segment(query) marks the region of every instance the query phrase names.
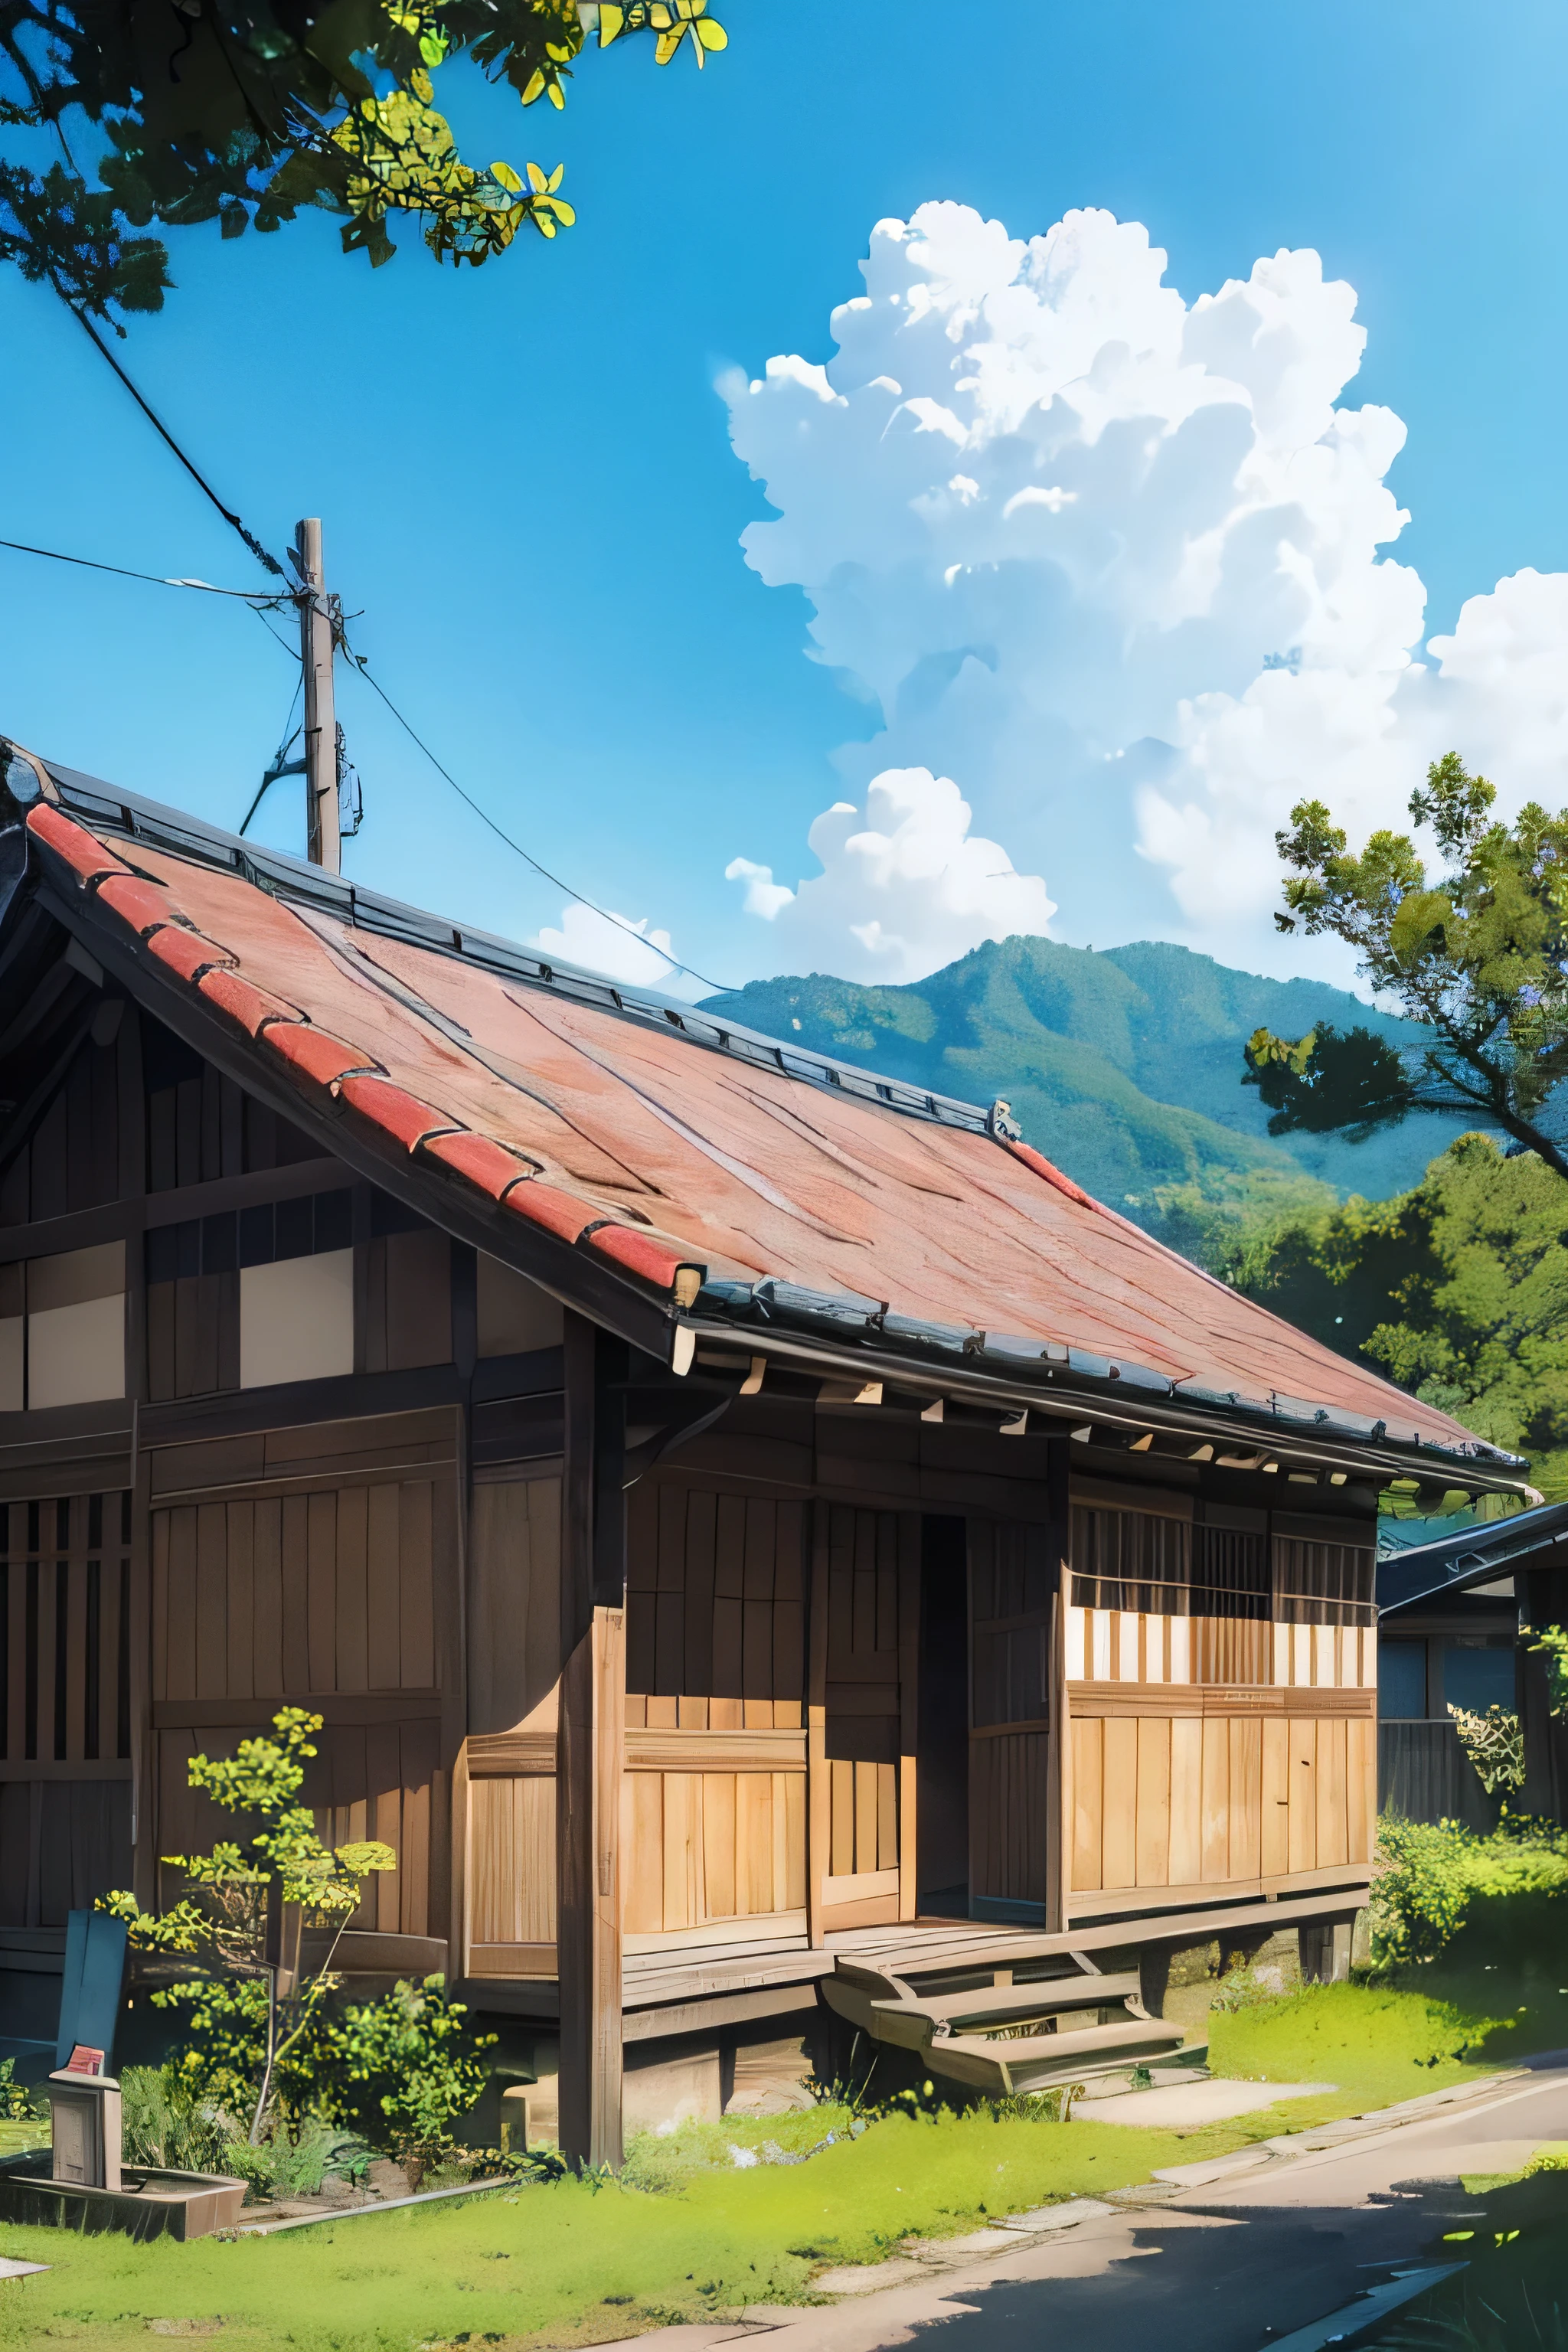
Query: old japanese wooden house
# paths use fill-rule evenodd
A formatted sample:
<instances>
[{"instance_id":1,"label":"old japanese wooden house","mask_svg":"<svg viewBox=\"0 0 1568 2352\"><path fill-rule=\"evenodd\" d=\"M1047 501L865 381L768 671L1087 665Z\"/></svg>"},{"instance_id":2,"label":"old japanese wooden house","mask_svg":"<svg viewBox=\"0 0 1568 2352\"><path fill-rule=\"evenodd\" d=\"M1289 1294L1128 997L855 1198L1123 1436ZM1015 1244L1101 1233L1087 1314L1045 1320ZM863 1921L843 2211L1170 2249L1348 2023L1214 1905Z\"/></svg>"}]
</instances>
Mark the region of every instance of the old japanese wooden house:
<instances>
[{"instance_id":1,"label":"old japanese wooden house","mask_svg":"<svg viewBox=\"0 0 1568 2352\"><path fill-rule=\"evenodd\" d=\"M0 1981L13 2015L52 1965L67 1909L119 1883L158 1896L162 1862L208 1832L184 1767L300 1702L325 1717L313 1798L331 1831L387 1839L400 1868L374 1882L343 1950L360 1976L442 1969L481 2012L529 2025L542 2078L559 2056L560 2134L570 2150L614 2158L623 2119L742 2092L828 2007L958 2079L1005 2087L1172 2045L1124 1957L1215 1934L1343 1924L1366 1897L1376 1769L1373 1513L1385 1481L1477 1491L1521 1485L1522 1465L1245 1301L1088 1197L990 1112L884 1080L469 932L81 776L13 754L0 842Z\"/></svg>"}]
</instances>

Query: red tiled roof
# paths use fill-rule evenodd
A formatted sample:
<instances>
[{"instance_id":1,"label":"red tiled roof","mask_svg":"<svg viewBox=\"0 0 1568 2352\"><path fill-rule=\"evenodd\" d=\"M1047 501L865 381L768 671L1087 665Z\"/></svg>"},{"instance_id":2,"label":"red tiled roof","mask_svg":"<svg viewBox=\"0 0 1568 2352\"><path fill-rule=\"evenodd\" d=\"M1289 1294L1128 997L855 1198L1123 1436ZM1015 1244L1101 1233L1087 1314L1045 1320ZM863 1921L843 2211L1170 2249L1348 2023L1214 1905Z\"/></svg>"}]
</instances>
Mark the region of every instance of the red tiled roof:
<instances>
[{"instance_id":1,"label":"red tiled roof","mask_svg":"<svg viewBox=\"0 0 1568 2352\"><path fill-rule=\"evenodd\" d=\"M1230 1290L1089 1197L1034 1150L708 1050L679 1034L274 897L241 876L137 840L116 848L59 809L40 804L27 817L33 837L162 967L238 1029L306 1094L344 1104L362 1134L386 1154L411 1153L639 1282L668 1291L682 1263L746 1284L763 1277L889 1305L894 1316L1066 1345L1265 1405L1277 1395L1385 1423L1392 1441L1465 1444L1464 1429Z\"/></svg>"}]
</instances>

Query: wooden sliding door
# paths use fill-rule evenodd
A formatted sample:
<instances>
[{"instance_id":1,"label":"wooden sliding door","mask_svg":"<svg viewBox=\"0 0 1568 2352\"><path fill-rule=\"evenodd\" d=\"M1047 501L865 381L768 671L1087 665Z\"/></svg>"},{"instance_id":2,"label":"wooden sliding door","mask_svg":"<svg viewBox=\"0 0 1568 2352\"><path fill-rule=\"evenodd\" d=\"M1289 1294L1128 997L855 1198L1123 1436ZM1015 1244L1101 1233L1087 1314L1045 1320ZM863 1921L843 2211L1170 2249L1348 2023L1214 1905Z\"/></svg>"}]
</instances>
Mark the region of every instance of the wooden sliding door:
<instances>
[{"instance_id":1,"label":"wooden sliding door","mask_svg":"<svg viewBox=\"0 0 1568 2352\"><path fill-rule=\"evenodd\" d=\"M921 1542L920 1516L818 1503L816 1507L812 1589L812 1660L810 1697L812 1932L814 1942L837 1929L913 1918L916 1910L915 1774Z\"/></svg>"},{"instance_id":2,"label":"wooden sliding door","mask_svg":"<svg viewBox=\"0 0 1568 2352\"><path fill-rule=\"evenodd\" d=\"M1045 1527L971 1520L969 1530L971 1654L971 1723L969 1767L971 1906L976 1916L1060 1926L1053 1916L1057 1868L1052 1737L1053 1631L1058 1579L1051 1531Z\"/></svg>"}]
</instances>

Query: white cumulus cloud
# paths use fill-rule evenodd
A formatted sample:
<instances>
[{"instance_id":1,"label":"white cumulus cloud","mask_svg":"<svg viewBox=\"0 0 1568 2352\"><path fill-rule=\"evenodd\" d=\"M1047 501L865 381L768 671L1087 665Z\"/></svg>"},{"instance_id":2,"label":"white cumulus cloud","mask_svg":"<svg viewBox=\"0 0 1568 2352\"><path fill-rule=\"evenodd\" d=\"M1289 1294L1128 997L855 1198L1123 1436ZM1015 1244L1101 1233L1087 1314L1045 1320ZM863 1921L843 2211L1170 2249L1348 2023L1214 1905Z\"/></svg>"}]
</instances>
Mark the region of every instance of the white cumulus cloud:
<instances>
[{"instance_id":1,"label":"white cumulus cloud","mask_svg":"<svg viewBox=\"0 0 1568 2352\"><path fill-rule=\"evenodd\" d=\"M879 771L951 775L1023 864L1040 866L1074 939L1181 936L1229 960L1297 970L1309 958L1271 930L1279 881L1272 835L1303 791L1325 796L1354 830L1397 821L1427 761L1452 746L1495 778L1509 808L1531 794L1557 803L1568 771L1568 575L1521 572L1465 605L1453 634L1423 646L1426 593L1418 575L1389 553L1407 520L1386 483L1405 428L1387 407L1341 405L1365 346L1352 288L1326 278L1316 253L1282 251L1191 303L1163 282L1166 260L1142 226L1087 209L1026 242L967 208L943 202L876 226L860 294L832 313L833 360L773 359L761 381L726 380L733 443L777 513L744 532L747 560L765 582L806 592L817 656L881 709L882 732L837 754L847 786L858 798ZM840 846L838 810L812 830L827 872L785 904L769 878L745 873L753 911L770 914L781 950L813 893L846 933L896 937L910 967L940 961L938 932L921 944L917 905L896 916L865 888L879 864ZM935 923L946 903L939 890L921 902Z\"/></svg>"},{"instance_id":2,"label":"white cumulus cloud","mask_svg":"<svg viewBox=\"0 0 1568 2352\"><path fill-rule=\"evenodd\" d=\"M613 913L605 914L575 901L563 908L560 929L542 928L532 943L542 953L584 968L611 980L660 988L668 992L689 993L690 977L672 961L672 940L668 930L650 929L650 919L637 920Z\"/></svg>"},{"instance_id":3,"label":"white cumulus cloud","mask_svg":"<svg viewBox=\"0 0 1568 2352\"><path fill-rule=\"evenodd\" d=\"M770 868L738 856L726 868L726 878L745 884L744 909L776 927L775 959L791 969L818 969L848 978L897 982L921 978L986 940L1045 931L1056 908L1040 877L1017 873L998 844L970 833L972 812L953 782L922 768L887 771L871 780L863 809L841 801L819 816L809 830L809 845L824 870L792 889L774 881Z\"/></svg>"}]
</instances>

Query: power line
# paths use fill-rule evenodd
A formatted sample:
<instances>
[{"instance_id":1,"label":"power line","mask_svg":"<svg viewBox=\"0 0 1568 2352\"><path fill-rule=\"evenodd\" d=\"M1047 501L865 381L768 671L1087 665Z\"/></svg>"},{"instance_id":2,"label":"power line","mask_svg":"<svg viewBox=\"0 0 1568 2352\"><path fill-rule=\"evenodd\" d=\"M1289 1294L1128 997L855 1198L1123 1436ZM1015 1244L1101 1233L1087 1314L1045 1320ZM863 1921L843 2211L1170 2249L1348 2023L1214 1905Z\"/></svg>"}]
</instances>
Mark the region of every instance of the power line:
<instances>
[{"instance_id":1,"label":"power line","mask_svg":"<svg viewBox=\"0 0 1568 2352\"><path fill-rule=\"evenodd\" d=\"M733 992L730 988L655 946L647 935L563 882L508 834L458 782L406 719L368 669L366 658L353 654L340 624L338 637L359 672L406 734L460 799L501 842L554 887L643 947L651 949L671 971L684 971L718 992ZM284 568L253 535L237 514L226 507L166 426L85 314L53 280L59 296L170 450L215 508L266 570L287 583ZM282 599L277 595L246 600L275 637L266 613ZM157 575L126 572L121 574L157 583L207 588L207 583L165 580ZM61 558L109 572L121 572L121 567L89 563L87 559ZM27 548L24 551L48 556L53 551ZM246 592L211 591L244 598ZM285 593L292 602L294 592L286 585Z\"/></svg>"},{"instance_id":2,"label":"power line","mask_svg":"<svg viewBox=\"0 0 1568 2352\"><path fill-rule=\"evenodd\" d=\"M671 970L686 972L720 993L734 992L731 985L716 981L656 946L647 935L565 883L517 842L453 776L399 709L368 668L367 658L353 652L344 635L341 640L356 670L440 776L496 837L568 898L583 906L645 948L651 948Z\"/></svg>"},{"instance_id":3,"label":"power line","mask_svg":"<svg viewBox=\"0 0 1568 2352\"><path fill-rule=\"evenodd\" d=\"M157 575L60 551L0 538L0 547L146 583L208 593L244 601L255 607L258 604L275 605L285 598L281 592L245 591L219 587L198 578Z\"/></svg>"},{"instance_id":4,"label":"power line","mask_svg":"<svg viewBox=\"0 0 1568 2352\"><path fill-rule=\"evenodd\" d=\"M288 581L284 569L247 527L240 517L226 505L174 437L89 320L84 310L72 301L56 282L56 291L163 441L216 509L233 529L262 567L280 580Z\"/></svg>"}]
</instances>

